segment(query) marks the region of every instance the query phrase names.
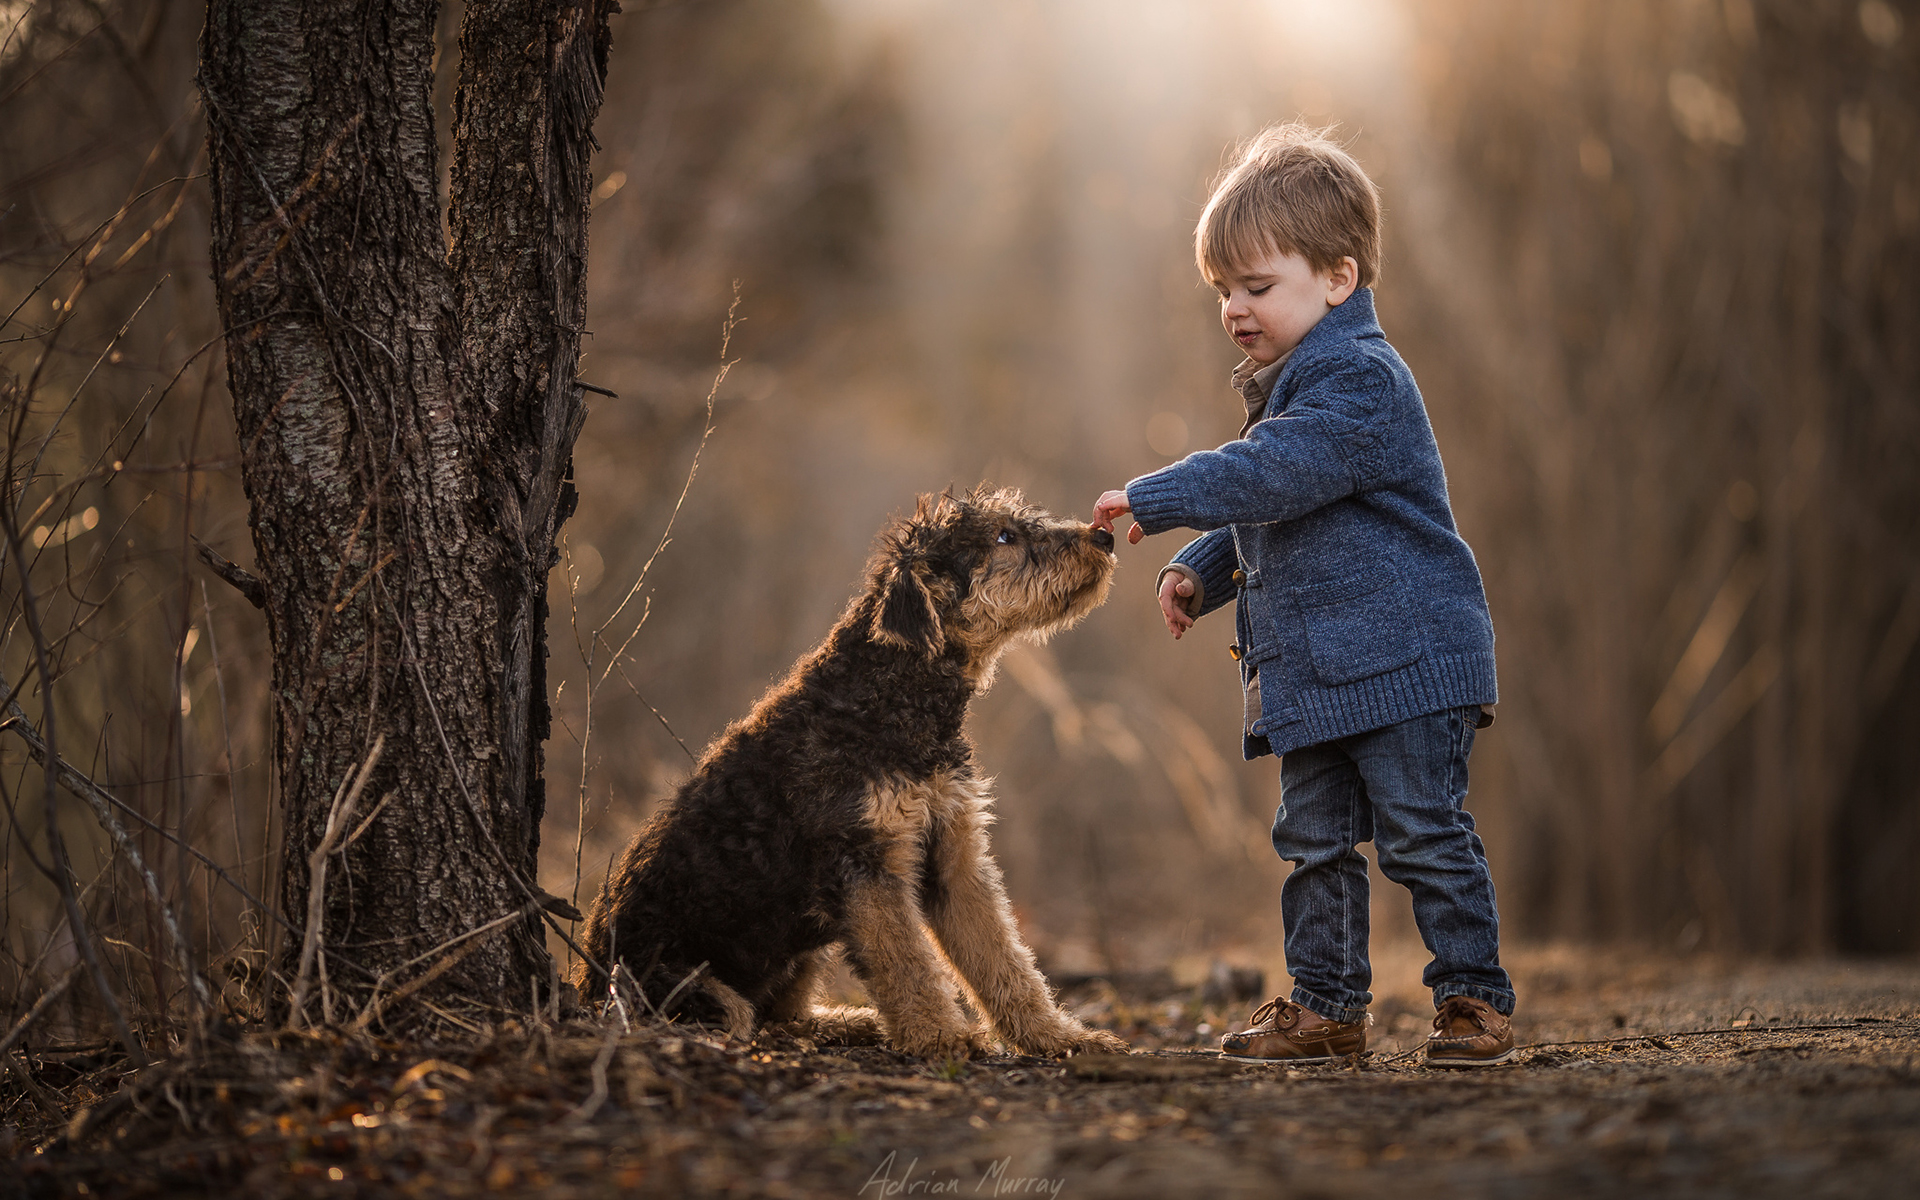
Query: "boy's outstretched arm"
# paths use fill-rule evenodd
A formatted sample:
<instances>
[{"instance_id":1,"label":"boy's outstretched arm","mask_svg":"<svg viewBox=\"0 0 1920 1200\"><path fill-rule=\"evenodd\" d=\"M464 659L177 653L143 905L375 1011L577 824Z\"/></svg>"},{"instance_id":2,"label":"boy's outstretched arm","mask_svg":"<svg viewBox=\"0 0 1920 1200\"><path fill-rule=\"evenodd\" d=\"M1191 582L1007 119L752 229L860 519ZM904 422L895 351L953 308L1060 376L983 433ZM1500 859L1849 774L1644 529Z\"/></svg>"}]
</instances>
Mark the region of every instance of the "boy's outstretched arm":
<instances>
[{"instance_id":1,"label":"boy's outstretched arm","mask_svg":"<svg viewBox=\"0 0 1920 1200\"><path fill-rule=\"evenodd\" d=\"M1371 362L1314 364L1302 368L1294 398L1282 414L1257 422L1245 435L1214 450L1202 450L1127 484L1129 510L1145 533L1156 534L1178 526L1208 531L1234 524L1260 524L1294 519L1334 501L1374 487L1407 465L1413 421L1394 421L1394 379L1384 366Z\"/></svg>"}]
</instances>

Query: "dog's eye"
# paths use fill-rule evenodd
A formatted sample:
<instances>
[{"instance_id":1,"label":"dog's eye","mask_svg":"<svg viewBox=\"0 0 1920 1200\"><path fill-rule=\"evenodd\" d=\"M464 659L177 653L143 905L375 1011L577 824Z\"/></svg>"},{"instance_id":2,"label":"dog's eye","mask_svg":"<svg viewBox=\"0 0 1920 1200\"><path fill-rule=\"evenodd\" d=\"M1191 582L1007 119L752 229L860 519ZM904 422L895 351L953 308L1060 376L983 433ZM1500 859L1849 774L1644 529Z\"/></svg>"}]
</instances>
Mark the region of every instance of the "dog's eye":
<instances>
[{"instance_id":1,"label":"dog's eye","mask_svg":"<svg viewBox=\"0 0 1920 1200\"><path fill-rule=\"evenodd\" d=\"M1015 543L1016 539L1014 531L1010 528L1003 528L999 533L996 539L997 543L1002 545Z\"/></svg>"}]
</instances>

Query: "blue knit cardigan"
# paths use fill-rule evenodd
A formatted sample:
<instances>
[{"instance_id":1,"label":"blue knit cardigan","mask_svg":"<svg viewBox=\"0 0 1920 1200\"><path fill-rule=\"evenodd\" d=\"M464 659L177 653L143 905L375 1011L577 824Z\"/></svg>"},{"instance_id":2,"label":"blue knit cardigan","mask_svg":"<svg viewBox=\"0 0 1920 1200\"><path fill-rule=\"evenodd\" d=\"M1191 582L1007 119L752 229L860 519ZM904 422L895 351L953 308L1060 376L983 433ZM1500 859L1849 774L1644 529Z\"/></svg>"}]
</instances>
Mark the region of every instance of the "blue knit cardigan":
<instances>
[{"instance_id":1,"label":"blue knit cardigan","mask_svg":"<svg viewBox=\"0 0 1920 1200\"><path fill-rule=\"evenodd\" d=\"M1497 701L1493 630L1479 570L1452 517L1439 451L1414 377L1377 324L1371 289L1360 289L1310 329L1277 377L1264 415L1243 437L1134 480L1125 489L1135 518L1149 534L1184 527L1205 531L1174 558L1197 577L1200 616L1238 595L1236 650L1251 703L1242 749L1251 760L1448 709Z\"/></svg>"}]
</instances>

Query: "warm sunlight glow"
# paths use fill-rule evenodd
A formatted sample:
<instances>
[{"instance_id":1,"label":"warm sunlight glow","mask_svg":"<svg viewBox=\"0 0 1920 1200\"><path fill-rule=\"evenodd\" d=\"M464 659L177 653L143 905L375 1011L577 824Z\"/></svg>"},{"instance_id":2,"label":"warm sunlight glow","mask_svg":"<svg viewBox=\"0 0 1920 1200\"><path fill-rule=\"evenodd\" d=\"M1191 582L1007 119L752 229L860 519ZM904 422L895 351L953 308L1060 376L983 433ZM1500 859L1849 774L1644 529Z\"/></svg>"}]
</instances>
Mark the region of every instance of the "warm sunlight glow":
<instances>
[{"instance_id":1,"label":"warm sunlight glow","mask_svg":"<svg viewBox=\"0 0 1920 1200\"><path fill-rule=\"evenodd\" d=\"M1401 6L1393 0L1266 0L1283 37L1294 43L1294 48L1316 58L1327 56L1330 73L1338 74L1359 69L1376 68L1395 57L1402 48L1406 33L1406 18Z\"/></svg>"}]
</instances>

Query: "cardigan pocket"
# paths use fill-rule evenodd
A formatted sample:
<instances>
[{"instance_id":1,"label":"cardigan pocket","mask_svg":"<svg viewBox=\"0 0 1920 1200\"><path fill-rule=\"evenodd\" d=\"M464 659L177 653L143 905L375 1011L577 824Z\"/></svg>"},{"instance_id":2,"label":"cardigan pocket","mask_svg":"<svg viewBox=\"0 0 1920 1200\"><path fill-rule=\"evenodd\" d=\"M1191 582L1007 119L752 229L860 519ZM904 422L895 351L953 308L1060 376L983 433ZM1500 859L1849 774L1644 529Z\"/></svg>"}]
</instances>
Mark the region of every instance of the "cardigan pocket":
<instances>
[{"instance_id":1,"label":"cardigan pocket","mask_svg":"<svg viewBox=\"0 0 1920 1200\"><path fill-rule=\"evenodd\" d=\"M1405 584L1390 567L1328 582L1294 587L1291 593L1302 619L1315 672L1322 684L1343 685L1403 667L1417 661L1424 653L1423 639L1407 599Z\"/></svg>"}]
</instances>

